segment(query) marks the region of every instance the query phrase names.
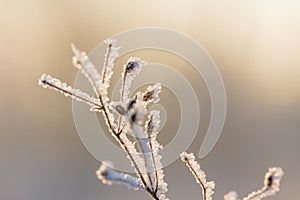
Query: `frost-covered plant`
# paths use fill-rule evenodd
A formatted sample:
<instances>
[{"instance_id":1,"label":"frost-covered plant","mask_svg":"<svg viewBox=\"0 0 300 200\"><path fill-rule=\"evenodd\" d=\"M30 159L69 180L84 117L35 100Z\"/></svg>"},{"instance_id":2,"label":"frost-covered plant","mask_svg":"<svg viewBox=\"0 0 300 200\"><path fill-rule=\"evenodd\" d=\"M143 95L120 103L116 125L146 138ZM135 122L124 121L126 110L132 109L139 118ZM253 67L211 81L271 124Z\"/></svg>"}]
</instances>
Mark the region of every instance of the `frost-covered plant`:
<instances>
[{"instance_id":1,"label":"frost-covered plant","mask_svg":"<svg viewBox=\"0 0 300 200\"><path fill-rule=\"evenodd\" d=\"M149 112L146 107L151 103L156 103L160 100L158 94L162 91L159 83L148 86L146 90L142 92L138 92L134 95L130 97L130 89L132 81L139 73L146 62L136 57L129 58L123 69L122 76L122 85L120 91L120 99L112 102L108 96L108 91L110 84L110 80L113 74L114 63L119 54L120 47L115 39L107 39L105 42L107 46L104 63L101 74L100 75L86 54L77 49L73 44L71 45L74 55L72 59L74 67L80 71L88 80L94 91L94 97L87 94L45 74L39 79L39 84L46 88L54 89L76 100L84 102L90 106L91 111L102 113L109 131L122 148L126 153L129 160L136 173L136 176L120 172L115 169L112 162L103 160L102 164L96 172L97 177L105 184L123 184L135 190L145 190L154 200L167 200L166 192L168 191L167 184L164 180L164 173L159 150L163 148L156 140L160 124L160 112L155 110ZM272 195L279 191L280 180L283 175L282 169L274 167L269 169L265 176L264 184L263 188L244 197L243 200L259 200ZM180 156L195 177L197 182L202 187L203 200L211 200L215 185L213 181L207 181L205 173L200 167L199 163L195 160L195 156L184 152ZM230 192L224 196L224 200L238 200L236 192ZM127 135L130 131L135 135L134 139L130 139Z\"/></svg>"}]
</instances>

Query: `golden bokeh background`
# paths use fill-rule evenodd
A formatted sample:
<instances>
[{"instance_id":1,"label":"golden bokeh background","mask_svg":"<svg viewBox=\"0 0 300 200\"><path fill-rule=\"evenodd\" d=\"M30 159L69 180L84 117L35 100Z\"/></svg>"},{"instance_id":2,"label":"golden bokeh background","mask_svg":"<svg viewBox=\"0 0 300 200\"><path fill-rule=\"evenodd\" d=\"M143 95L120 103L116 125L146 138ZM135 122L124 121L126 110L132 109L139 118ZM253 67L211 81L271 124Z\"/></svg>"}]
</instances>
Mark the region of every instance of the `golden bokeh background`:
<instances>
[{"instance_id":1,"label":"golden bokeh background","mask_svg":"<svg viewBox=\"0 0 300 200\"><path fill-rule=\"evenodd\" d=\"M74 42L81 49L89 51L106 38L123 31L139 27L152 26L177 30L193 38L205 48L218 66L223 77L227 93L228 109L225 126L220 139L211 153L201 162L209 177L217 183L215 198L220 200L223 194L235 188L241 196L261 186L263 176L267 168L273 165L282 166L286 172L280 194L272 199L297 199L300 181L300 131L300 2L290 0L241 1L159 0L148 1L144 0L121 1L95 0L80 1L73 0L14 0L8 1L0 0L0 18L1 90L0 107L1 111L0 144L0 200L33 200L37 199L54 200L146 199L146 193L130 191L121 186L107 187L97 180L94 173L99 164L85 149L77 135L72 116L71 100L37 86L37 81L42 73L48 73L72 84L77 73L71 66L71 56L70 43ZM169 197L174 200L186 198L199 200L201 191L184 165L178 161L166 169L166 179L169 184ZM191 148L196 154L199 148L199 144L196 139Z\"/></svg>"}]
</instances>

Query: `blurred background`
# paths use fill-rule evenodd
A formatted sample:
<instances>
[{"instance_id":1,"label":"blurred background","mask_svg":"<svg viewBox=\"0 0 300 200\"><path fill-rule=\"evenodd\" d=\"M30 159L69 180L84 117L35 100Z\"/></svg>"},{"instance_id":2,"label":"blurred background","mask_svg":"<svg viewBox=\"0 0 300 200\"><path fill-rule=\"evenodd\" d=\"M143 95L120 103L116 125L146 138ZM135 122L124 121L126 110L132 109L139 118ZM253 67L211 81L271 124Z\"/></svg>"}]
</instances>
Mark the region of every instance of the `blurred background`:
<instances>
[{"instance_id":1,"label":"blurred background","mask_svg":"<svg viewBox=\"0 0 300 200\"><path fill-rule=\"evenodd\" d=\"M132 191L122 186L109 187L102 184L94 174L100 164L85 148L78 137L72 117L72 101L52 91L44 90L36 83L42 73L48 73L68 83L73 84L77 71L72 68L70 43L74 42L79 48L88 52L105 39L122 31L145 26L153 26L173 29L188 35L204 46L217 65L222 75L227 92L228 110L224 129L219 141L211 153L200 162L206 171L209 179L217 182L215 199L222 199L223 194L233 189L243 196L255 189L261 187L264 174L269 166L281 166L286 170L281 192L272 199L297 199L300 187L299 181L300 125L300 2L290 0L219 1L139 0L126 1L90 0L82 1L58 0L0 0L0 18L1 90L0 107L1 111L0 142L0 200L59 200L148 199L145 193ZM187 199L200 199L201 191L191 175L182 162L178 161L165 169L166 180L169 184L169 196L171 200ZM210 113L209 95L201 78L195 79L192 74L184 74L198 89L203 118L197 137L189 150L197 153L209 121ZM166 63L183 67L188 64L167 55L145 52L145 56L153 61L165 59ZM172 136L172 126L176 121L168 121L162 132L162 143L166 144Z\"/></svg>"}]
</instances>

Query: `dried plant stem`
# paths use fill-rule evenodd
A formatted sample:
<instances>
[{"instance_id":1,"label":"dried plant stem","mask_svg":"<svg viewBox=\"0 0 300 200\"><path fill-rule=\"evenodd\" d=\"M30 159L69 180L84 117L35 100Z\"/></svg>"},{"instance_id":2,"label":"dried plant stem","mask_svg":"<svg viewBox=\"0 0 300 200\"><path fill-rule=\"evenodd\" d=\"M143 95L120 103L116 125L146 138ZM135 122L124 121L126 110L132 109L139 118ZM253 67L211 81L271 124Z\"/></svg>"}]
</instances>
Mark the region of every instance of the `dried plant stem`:
<instances>
[{"instance_id":1,"label":"dried plant stem","mask_svg":"<svg viewBox=\"0 0 300 200\"><path fill-rule=\"evenodd\" d=\"M140 178L145 189L150 195L151 196L156 200L160 200L159 199L156 194L156 192L151 190L152 189L148 187L146 182L141 172L141 171L136 163L136 162L133 157L129 151L127 146L126 145L120 137L119 135L116 135L117 140L123 147L125 151L129 157L135 168L139 177Z\"/></svg>"},{"instance_id":2,"label":"dried plant stem","mask_svg":"<svg viewBox=\"0 0 300 200\"><path fill-rule=\"evenodd\" d=\"M124 76L122 81L121 92L120 100L122 103L123 99L124 91L126 76L126 74L124 71ZM123 117L120 113L118 119L118 121L119 121L117 130L118 132L122 131L119 129L121 129L121 125Z\"/></svg>"},{"instance_id":3,"label":"dried plant stem","mask_svg":"<svg viewBox=\"0 0 300 200\"><path fill-rule=\"evenodd\" d=\"M153 163L154 172L155 176L155 189L153 188L155 192L158 190L158 184L159 184L157 168L155 159L153 146L152 142L151 135L149 128L149 126L152 126L153 120L152 122L153 118L153 115L151 114L150 118L147 124L147 133L148 137L149 145L151 152L151 156ZM153 132L153 127L152 130ZM154 137L153 135L152 137Z\"/></svg>"},{"instance_id":4,"label":"dried plant stem","mask_svg":"<svg viewBox=\"0 0 300 200\"><path fill-rule=\"evenodd\" d=\"M257 193L253 195L252 196L247 198L247 200L255 200L260 196L269 190L266 188L258 191L257 192Z\"/></svg>"},{"instance_id":5,"label":"dried plant stem","mask_svg":"<svg viewBox=\"0 0 300 200\"><path fill-rule=\"evenodd\" d=\"M148 171L149 169L152 170L151 167L147 161L146 155L147 157L150 152L145 152L143 148L142 149L142 145L140 141L141 140L137 140L139 141L138 143L140 147L141 151L141 152L143 155L144 163L145 167L147 170L147 174L150 184L152 188L153 193L155 190L153 186L153 182L152 177L149 171Z\"/></svg>"},{"instance_id":6,"label":"dried plant stem","mask_svg":"<svg viewBox=\"0 0 300 200\"><path fill-rule=\"evenodd\" d=\"M247 196L242 199L244 200L258 200L262 199L266 197L275 195L280 189L280 184L282 177L284 174L283 170L279 167L271 167L273 168L269 168L267 173L265 175L264 184L263 188L257 191L255 191L251 193Z\"/></svg>"},{"instance_id":7,"label":"dried plant stem","mask_svg":"<svg viewBox=\"0 0 300 200\"><path fill-rule=\"evenodd\" d=\"M201 186L202 190L203 200L212 200L212 194L214 193L213 188L214 190L215 185L213 181L207 182L205 173L201 168L199 163L195 161L195 157L194 154L188 154L184 152L184 153L181 154L181 158L183 162L185 162L187 166L190 170L194 176L197 182Z\"/></svg>"},{"instance_id":8,"label":"dried plant stem","mask_svg":"<svg viewBox=\"0 0 300 200\"><path fill-rule=\"evenodd\" d=\"M72 52L73 50L74 55L72 59L73 63L73 66L79 70L88 80L92 87L98 99L100 98L99 83L100 76L94 65L91 62L87 56L85 52L81 52L80 50L76 48L74 44L71 44Z\"/></svg>"},{"instance_id":9,"label":"dried plant stem","mask_svg":"<svg viewBox=\"0 0 300 200\"><path fill-rule=\"evenodd\" d=\"M104 116L107 121L109 130L110 130L117 140L121 145L128 156L129 156L130 160L133 164L142 183L145 189L154 199L158 200L160 199L156 196L156 192L147 186L146 180L145 179L142 174L142 173L137 164L134 158L131 154L128 148L120 136L121 133L120 132L116 132L112 126L112 122L111 124L108 114L108 111L106 107L104 105L102 111L104 115ZM103 105L103 101L101 96L99 96L99 99L102 105ZM150 175L148 174L150 181Z\"/></svg>"},{"instance_id":10,"label":"dried plant stem","mask_svg":"<svg viewBox=\"0 0 300 200\"><path fill-rule=\"evenodd\" d=\"M104 115L104 117L106 120L107 121L109 130L115 135L117 135L117 134L114 129L110 120L107 109L105 105L101 96L99 96L100 103L103 105L102 111Z\"/></svg>"},{"instance_id":11,"label":"dried plant stem","mask_svg":"<svg viewBox=\"0 0 300 200\"><path fill-rule=\"evenodd\" d=\"M151 150L149 146L150 141L149 140L145 133L143 128L135 122L132 122L131 125L134 132L141 152L143 157L145 169L147 170L147 174L150 186L153 189L151 190L154 194L155 190L153 184L155 180L151 180L154 178L150 175L153 171L153 165L152 167L153 160L150 153L151 153Z\"/></svg>"},{"instance_id":12,"label":"dried plant stem","mask_svg":"<svg viewBox=\"0 0 300 200\"><path fill-rule=\"evenodd\" d=\"M87 76L90 83L92 87L93 88L97 98L100 99L100 91L98 90L98 86L96 82L93 80L91 75L83 68L81 68L82 73L83 73ZM82 65L82 63L78 62L78 64Z\"/></svg>"},{"instance_id":13,"label":"dried plant stem","mask_svg":"<svg viewBox=\"0 0 300 200\"><path fill-rule=\"evenodd\" d=\"M54 89L61 92L62 93L66 95L70 95L73 98L78 99L91 105L96 106L94 107L99 109L99 110L103 108L102 104L98 104L94 102L87 98L82 97L84 96L76 95L76 94L69 91L61 87L56 86L58 85L52 84L53 83L46 81L48 80L41 80L41 84L46 85L50 88Z\"/></svg>"},{"instance_id":14,"label":"dried plant stem","mask_svg":"<svg viewBox=\"0 0 300 200\"><path fill-rule=\"evenodd\" d=\"M109 64L108 65L109 59L108 60L109 57L111 52L112 44L109 44L108 47L106 56L104 66L103 76L102 79L102 83L104 83L106 74L107 68Z\"/></svg>"},{"instance_id":15,"label":"dried plant stem","mask_svg":"<svg viewBox=\"0 0 300 200\"><path fill-rule=\"evenodd\" d=\"M203 198L203 200L206 200L207 195L206 190L206 188L200 177L198 176L195 170L192 166L189 160L187 160L186 163L192 172L194 176L197 180L201 186L202 190Z\"/></svg>"},{"instance_id":16,"label":"dried plant stem","mask_svg":"<svg viewBox=\"0 0 300 200\"><path fill-rule=\"evenodd\" d=\"M152 142L150 138L149 139L149 144L151 151L151 155L153 163L155 176L155 187L154 191L157 192L158 188L158 180L159 182L158 178L158 174L156 164L154 155L153 150Z\"/></svg>"},{"instance_id":17,"label":"dried plant stem","mask_svg":"<svg viewBox=\"0 0 300 200\"><path fill-rule=\"evenodd\" d=\"M125 87L125 83L127 74L128 73L124 72L124 76L122 82L121 95L120 99L122 102L123 99L124 93L125 89L124 91Z\"/></svg>"}]
</instances>

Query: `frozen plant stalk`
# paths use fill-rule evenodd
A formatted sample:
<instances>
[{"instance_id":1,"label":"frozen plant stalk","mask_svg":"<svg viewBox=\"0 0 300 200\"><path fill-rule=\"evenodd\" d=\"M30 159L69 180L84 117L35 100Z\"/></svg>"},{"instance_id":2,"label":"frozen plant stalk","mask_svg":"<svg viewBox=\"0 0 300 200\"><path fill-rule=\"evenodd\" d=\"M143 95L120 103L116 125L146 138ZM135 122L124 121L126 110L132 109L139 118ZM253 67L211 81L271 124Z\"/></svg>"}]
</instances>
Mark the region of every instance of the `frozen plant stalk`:
<instances>
[{"instance_id":1,"label":"frozen plant stalk","mask_svg":"<svg viewBox=\"0 0 300 200\"><path fill-rule=\"evenodd\" d=\"M167 184L164 180L164 173L159 150L164 148L156 141L160 124L160 112L155 110L149 112L147 108L149 104L159 102L159 94L161 91L161 86L159 83L148 86L146 90L142 92L138 92L134 95L130 97L130 90L132 82L139 73L146 62L136 57L130 57L123 67L122 78L122 85L120 91L120 99L116 101L112 101L108 96L108 90L110 86L110 81L113 74L114 63L118 56L120 47L115 39L108 39L104 41L107 46L104 63L100 74L91 62L86 53L79 50L73 44L71 45L74 55L72 59L73 66L81 72L87 79L92 87L94 92L93 96L87 94L64 83L57 79L45 74L39 79L39 84L45 88L53 89L73 98L74 99L86 103L92 112L101 112L106 122L107 128L125 152L130 162L136 173L136 176L134 176L115 170L112 162L103 160L102 164L96 172L97 177L105 184L109 185L116 184L122 184L135 190L145 190L154 200L167 200L166 192L168 191ZM181 157L196 179L197 183L202 187L203 200L212 200L212 196L215 185L213 181L207 182L205 173L200 167L199 163L195 161L195 155L183 152ZM272 195L279 191L280 182L283 172L281 168L270 168L266 175L263 188L250 194L242 200L259 200ZM233 191L224 196L224 200L237 200L237 194ZM131 139L127 137L127 132L132 132L135 137Z\"/></svg>"},{"instance_id":2,"label":"frozen plant stalk","mask_svg":"<svg viewBox=\"0 0 300 200\"><path fill-rule=\"evenodd\" d=\"M201 187L202 188L203 200L212 200L212 195L214 192L215 184L213 181L207 182L205 173L200 167L199 163L195 161L195 157L194 154L188 154L185 152L181 154L181 158L183 162L185 162L187 166L190 170L196 179L196 181Z\"/></svg>"},{"instance_id":3,"label":"frozen plant stalk","mask_svg":"<svg viewBox=\"0 0 300 200\"><path fill-rule=\"evenodd\" d=\"M242 199L244 200L260 200L266 197L275 195L278 191L279 193L280 187L279 189L281 179L283 175L284 174L282 169L279 167L271 167L273 168L269 168L267 173L265 175L264 184L263 188L257 191L255 191L251 193L247 196ZM232 191L230 192L224 196L224 200L236 200L238 199L237 194L235 191Z\"/></svg>"}]
</instances>

